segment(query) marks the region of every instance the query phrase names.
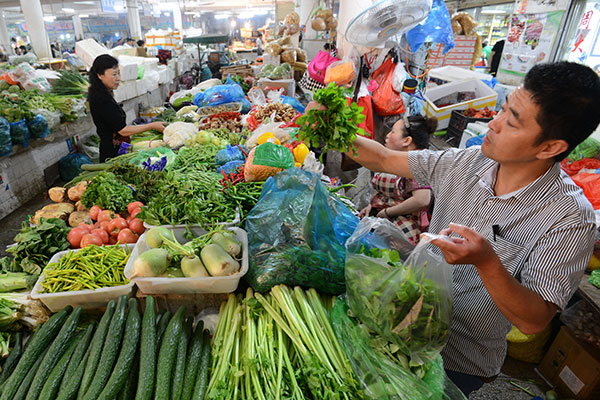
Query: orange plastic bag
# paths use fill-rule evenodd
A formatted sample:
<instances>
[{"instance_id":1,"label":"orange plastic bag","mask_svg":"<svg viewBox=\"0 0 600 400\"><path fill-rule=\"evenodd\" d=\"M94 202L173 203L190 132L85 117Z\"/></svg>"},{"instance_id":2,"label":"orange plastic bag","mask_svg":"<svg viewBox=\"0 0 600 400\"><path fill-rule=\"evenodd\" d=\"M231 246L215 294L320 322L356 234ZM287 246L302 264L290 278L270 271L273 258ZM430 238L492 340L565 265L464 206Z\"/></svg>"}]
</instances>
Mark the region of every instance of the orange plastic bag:
<instances>
[{"instance_id":1,"label":"orange plastic bag","mask_svg":"<svg viewBox=\"0 0 600 400\"><path fill-rule=\"evenodd\" d=\"M383 63L373 74L373 79L377 82L378 86L373 93L372 99L374 111L381 116L385 116L398 115L404 113L405 110L400 93L395 91L393 87L393 76L396 65L391 58L387 58Z\"/></svg>"},{"instance_id":2,"label":"orange plastic bag","mask_svg":"<svg viewBox=\"0 0 600 400\"><path fill-rule=\"evenodd\" d=\"M581 172L571 177L576 184L582 188L586 197L591 203L594 209L596 210L600 209L600 174L592 173Z\"/></svg>"}]
</instances>

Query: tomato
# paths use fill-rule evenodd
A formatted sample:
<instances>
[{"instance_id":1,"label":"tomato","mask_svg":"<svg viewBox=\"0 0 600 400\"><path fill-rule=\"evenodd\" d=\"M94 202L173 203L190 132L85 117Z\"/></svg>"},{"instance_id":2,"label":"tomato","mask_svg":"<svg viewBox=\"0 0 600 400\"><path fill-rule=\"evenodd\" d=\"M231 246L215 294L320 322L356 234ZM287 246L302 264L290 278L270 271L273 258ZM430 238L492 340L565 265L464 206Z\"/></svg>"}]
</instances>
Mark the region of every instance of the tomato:
<instances>
[{"instance_id":1,"label":"tomato","mask_svg":"<svg viewBox=\"0 0 600 400\"><path fill-rule=\"evenodd\" d=\"M126 220L123 218L119 217L112 220L110 222L107 229L108 233L112 236L117 236L121 230L128 228L128 224Z\"/></svg>"},{"instance_id":2,"label":"tomato","mask_svg":"<svg viewBox=\"0 0 600 400\"><path fill-rule=\"evenodd\" d=\"M135 218L130 215L126 217L126 220L129 225L133 219Z\"/></svg>"},{"instance_id":3,"label":"tomato","mask_svg":"<svg viewBox=\"0 0 600 400\"><path fill-rule=\"evenodd\" d=\"M109 235L106 230L100 229L95 229L91 231L91 235L92 234L99 237L101 240L103 244L107 244L109 239Z\"/></svg>"},{"instance_id":4,"label":"tomato","mask_svg":"<svg viewBox=\"0 0 600 400\"><path fill-rule=\"evenodd\" d=\"M138 235L127 228L121 230L118 234L117 239L120 243L136 243L139 237Z\"/></svg>"},{"instance_id":5,"label":"tomato","mask_svg":"<svg viewBox=\"0 0 600 400\"><path fill-rule=\"evenodd\" d=\"M129 225L129 229L130 229L137 234L140 235L144 232L146 228L144 227L143 223L144 222L137 218L134 218L130 221Z\"/></svg>"},{"instance_id":6,"label":"tomato","mask_svg":"<svg viewBox=\"0 0 600 400\"><path fill-rule=\"evenodd\" d=\"M81 240L80 247L83 248L91 244L97 245L100 246L103 244L101 238L93 234L84 234Z\"/></svg>"},{"instance_id":7,"label":"tomato","mask_svg":"<svg viewBox=\"0 0 600 400\"><path fill-rule=\"evenodd\" d=\"M109 221L115 218L115 214L111 211L107 210L104 210L99 213L98 220L100 222L105 221Z\"/></svg>"},{"instance_id":8,"label":"tomato","mask_svg":"<svg viewBox=\"0 0 600 400\"><path fill-rule=\"evenodd\" d=\"M135 209L138 209L144 205L142 202L136 201L128 204L127 211L128 209L129 214L132 214Z\"/></svg>"},{"instance_id":9,"label":"tomato","mask_svg":"<svg viewBox=\"0 0 600 400\"><path fill-rule=\"evenodd\" d=\"M102 229L106 231L108 234L108 226L110 223L110 221L103 221L98 223L98 229Z\"/></svg>"},{"instance_id":10,"label":"tomato","mask_svg":"<svg viewBox=\"0 0 600 400\"><path fill-rule=\"evenodd\" d=\"M81 228L86 229L88 233L94 228L93 225L82 222L76 227Z\"/></svg>"},{"instance_id":11,"label":"tomato","mask_svg":"<svg viewBox=\"0 0 600 400\"><path fill-rule=\"evenodd\" d=\"M132 213L131 212L130 217L135 218L136 218L137 214L142 210L139 208L135 209L134 209Z\"/></svg>"},{"instance_id":12,"label":"tomato","mask_svg":"<svg viewBox=\"0 0 600 400\"><path fill-rule=\"evenodd\" d=\"M72 229L71 230L68 234L67 238L72 248L79 248L80 246L81 240L83 236L89 233L86 229L81 227L77 227Z\"/></svg>"},{"instance_id":13,"label":"tomato","mask_svg":"<svg viewBox=\"0 0 600 400\"><path fill-rule=\"evenodd\" d=\"M96 221L97 220L98 220L99 215L102 210L98 205L95 205L91 207L89 214L92 220Z\"/></svg>"},{"instance_id":14,"label":"tomato","mask_svg":"<svg viewBox=\"0 0 600 400\"><path fill-rule=\"evenodd\" d=\"M115 245L117 242L117 237L113 236L109 236L108 243L108 245Z\"/></svg>"}]
</instances>

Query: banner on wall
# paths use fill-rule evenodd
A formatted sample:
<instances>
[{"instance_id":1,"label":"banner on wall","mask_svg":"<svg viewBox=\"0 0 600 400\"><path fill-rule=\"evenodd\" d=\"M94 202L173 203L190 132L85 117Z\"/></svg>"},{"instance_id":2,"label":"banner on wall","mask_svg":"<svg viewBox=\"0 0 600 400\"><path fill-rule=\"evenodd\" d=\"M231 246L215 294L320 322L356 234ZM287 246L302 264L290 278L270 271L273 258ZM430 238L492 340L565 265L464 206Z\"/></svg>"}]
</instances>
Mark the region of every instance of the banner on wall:
<instances>
[{"instance_id":1,"label":"banner on wall","mask_svg":"<svg viewBox=\"0 0 600 400\"><path fill-rule=\"evenodd\" d=\"M557 35L564 11L554 11L549 13L527 14L513 14L510 18L510 25L507 39L505 43L499 70L498 72L521 76L524 76L535 64L548 61Z\"/></svg>"},{"instance_id":2,"label":"banner on wall","mask_svg":"<svg viewBox=\"0 0 600 400\"><path fill-rule=\"evenodd\" d=\"M569 5L570 0L516 0L515 3L514 14L536 14L562 10L563 11L567 9Z\"/></svg>"}]
</instances>

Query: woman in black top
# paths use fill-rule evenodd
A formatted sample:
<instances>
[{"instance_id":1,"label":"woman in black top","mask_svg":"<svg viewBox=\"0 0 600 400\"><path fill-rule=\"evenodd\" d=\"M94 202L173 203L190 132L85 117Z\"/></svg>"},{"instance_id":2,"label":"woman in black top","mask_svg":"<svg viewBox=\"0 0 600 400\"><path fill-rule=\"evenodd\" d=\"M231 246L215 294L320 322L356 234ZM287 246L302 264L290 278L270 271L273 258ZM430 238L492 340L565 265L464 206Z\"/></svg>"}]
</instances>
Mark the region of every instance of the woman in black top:
<instances>
[{"instance_id":1,"label":"woman in black top","mask_svg":"<svg viewBox=\"0 0 600 400\"><path fill-rule=\"evenodd\" d=\"M107 54L96 57L89 73L90 87L88 93L88 99L93 120L100 138L100 162L104 162L108 158L112 158L117 156L122 142L129 142L129 136L152 129L162 133L165 125L161 122L155 122L145 125L127 126L125 113L122 108L114 99L113 92L120 84L120 71L118 65L118 60Z\"/></svg>"}]
</instances>

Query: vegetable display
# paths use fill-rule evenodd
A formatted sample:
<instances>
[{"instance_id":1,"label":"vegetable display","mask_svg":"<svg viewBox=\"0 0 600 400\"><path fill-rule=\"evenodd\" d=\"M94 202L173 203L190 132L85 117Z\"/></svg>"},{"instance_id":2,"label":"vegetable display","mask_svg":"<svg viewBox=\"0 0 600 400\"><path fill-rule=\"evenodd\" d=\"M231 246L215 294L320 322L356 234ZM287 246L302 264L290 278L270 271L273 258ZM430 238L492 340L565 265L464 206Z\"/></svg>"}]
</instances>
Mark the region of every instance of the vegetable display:
<instances>
[{"instance_id":1,"label":"vegetable display","mask_svg":"<svg viewBox=\"0 0 600 400\"><path fill-rule=\"evenodd\" d=\"M128 204L134 201L132 189L120 182L112 172L102 172L90 182L81 199L82 203L85 207L91 208L93 205L97 205L104 209L114 210L118 212L126 209Z\"/></svg>"},{"instance_id":2,"label":"vegetable display","mask_svg":"<svg viewBox=\"0 0 600 400\"><path fill-rule=\"evenodd\" d=\"M240 112L221 112L223 113L214 114L206 117L201 120L199 128L202 130L218 129L223 127L227 129L232 132L239 133L242 131L241 116Z\"/></svg>"},{"instance_id":3,"label":"vegetable display","mask_svg":"<svg viewBox=\"0 0 600 400\"><path fill-rule=\"evenodd\" d=\"M83 95L88 91L89 83L78 71L68 70L61 70L58 72L59 78L53 81L52 86L51 93L57 95L62 95L79 96Z\"/></svg>"},{"instance_id":4,"label":"vegetable display","mask_svg":"<svg viewBox=\"0 0 600 400\"><path fill-rule=\"evenodd\" d=\"M129 252L126 247L116 246L102 246L90 245L79 251L71 251L67 253L56 262L49 265L45 272L45 276L41 284L45 293L53 293L69 291L90 290L106 287L125 285L129 281L123 276L123 271L129 257Z\"/></svg>"},{"instance_id":5,"label":"vegetable display","mask_svg":"<svg viewBox=\"0 0 600 400\"><path fill-rule=\"evenodd\" d=\"M314 98L322 107L310 109L296 121L301 128L297 137L311 147L322 147L324 153L329 150L333 150L342 152L355 151L353 143L357 134L364 134L364 130L356 126L365 120L361 107L353 102L349 107L347 97L353 96L351 91L330 83L328 87L318 90L315 94Z\"/></svg>"}]
</instances>

